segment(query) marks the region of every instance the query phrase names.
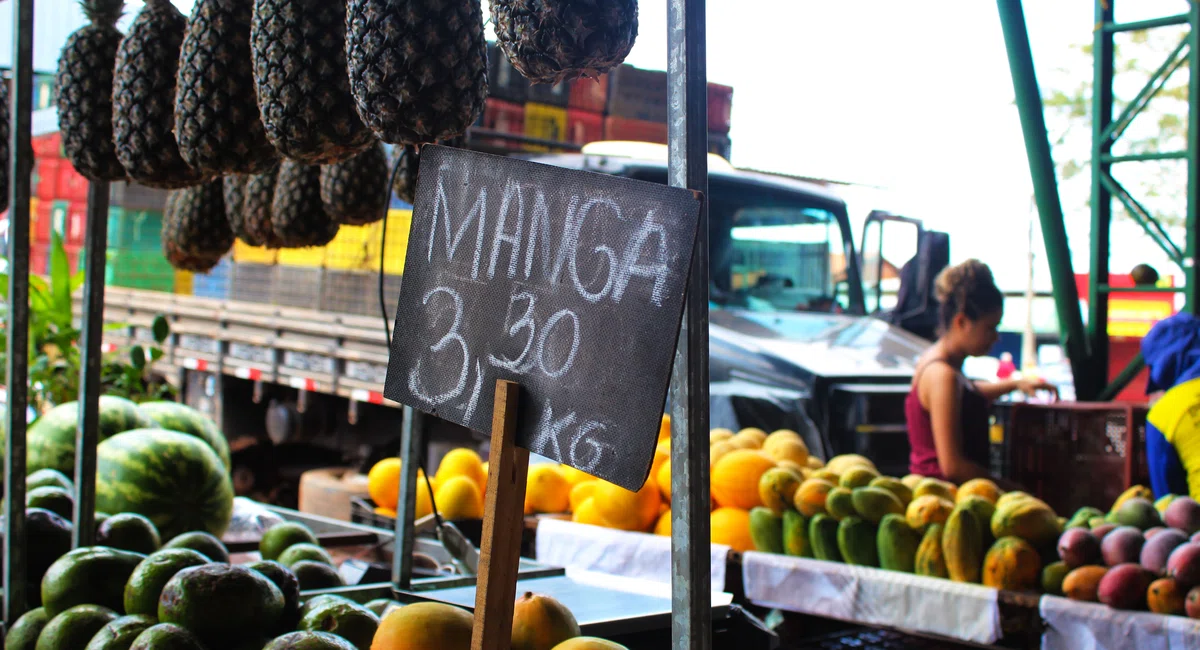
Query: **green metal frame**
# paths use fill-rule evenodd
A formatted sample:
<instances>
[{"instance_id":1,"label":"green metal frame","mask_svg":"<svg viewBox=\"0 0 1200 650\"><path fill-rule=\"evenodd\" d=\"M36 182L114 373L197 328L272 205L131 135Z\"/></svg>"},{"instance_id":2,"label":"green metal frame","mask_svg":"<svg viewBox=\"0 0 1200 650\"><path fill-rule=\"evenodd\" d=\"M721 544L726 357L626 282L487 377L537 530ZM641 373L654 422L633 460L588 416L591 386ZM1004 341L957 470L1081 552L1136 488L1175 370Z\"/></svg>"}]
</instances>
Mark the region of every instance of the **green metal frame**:
<instances>
[{"instance_id":1,"label":"green metal frame","mask_svg":"<svg viewBox=\"0 0 1200 650\"><path fill-rule=\"evenodd\" d=\"M1183 286L1149 291L1184 292L1188 311L1200 312L1197 290L1200 285L1200 271L1193 262L1200 246L1200 165L1196 164L1200 151L1200 109L1200 2L1191 3L1188 13L1126 23L1114 22L1114 0L1095 0L1094 65L1092 108L1093 125L1090 273L1087 326L1082 324L1054 172L1054 166L1044 126L1043 108L1034 73L1020 0L997 0L1041 219L1063 342L1075 376L1077 397L1082 400L1112 399L1144 366L1140 355L1108 384L1108 311L1110 294L1130 291L1109 286L1109 269L1113 198L1145 232L1183 271ZM1113 156L1113 145L1185 61L1188 65L1189 83L1188 150ZM1165 160L1186 161L1187 169L1186 240L1181 247L1149 210L1112 176L1112 165ZM1188 32L1119 115L1113 117L1114 34L1179 25L1188 25Z\"/></svg>"}]
</instances>

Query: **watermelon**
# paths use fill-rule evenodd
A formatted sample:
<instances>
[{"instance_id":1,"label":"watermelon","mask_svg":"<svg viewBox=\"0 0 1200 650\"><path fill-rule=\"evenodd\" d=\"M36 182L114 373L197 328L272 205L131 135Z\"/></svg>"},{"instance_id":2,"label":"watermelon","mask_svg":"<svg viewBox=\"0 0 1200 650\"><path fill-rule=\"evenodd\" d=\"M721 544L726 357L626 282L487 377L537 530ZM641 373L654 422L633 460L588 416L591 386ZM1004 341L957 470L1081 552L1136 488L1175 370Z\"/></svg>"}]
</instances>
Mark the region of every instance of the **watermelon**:
<instances>
[{"instance_id":1,"label":"watermelon","mask_svg":"<svg viewBox=\"0 0 1200 650\"><path fill-rule=\"evenodd\" d=\"M74 475L75 443L78 419L78 402L68 402L57 406L34 421L28 428L27 472L32 472L46 468L58 470L69 476ZM118 433L129 430L154 426L153 421L143 415L135 403L124 398L113 396L100 396L99 401L99 440L102 441Z\"/></svg>"},{"instance_id":2,"label":"watermelon","mask_svg":"<svg viewBox=\"0 0 1200 650\"><path fill-rule=\"evenodd\" d=\"M226 468L231 469L231 456L229 444L225 436L212 420L194 408L176 402L164 401L154 401L140 404L138 409L161 428L193 435L205 441L217 454Z\"/></svg>"},{"instance_id":3,"label":"watermelon","mask_svg":"<svg viewBox=\"0 0 1200 650\"><path fill-rule=\"evenodd\" d=\"M234 492L229 474L212 448L195 436L163 429L138 429L114 435L97 446L97 479L95 508L107 512L132 512L145 516L155 524L164 540L188 531L204 531L220 537L228 527L232 516Z\"/></svg>"}]
</instances>

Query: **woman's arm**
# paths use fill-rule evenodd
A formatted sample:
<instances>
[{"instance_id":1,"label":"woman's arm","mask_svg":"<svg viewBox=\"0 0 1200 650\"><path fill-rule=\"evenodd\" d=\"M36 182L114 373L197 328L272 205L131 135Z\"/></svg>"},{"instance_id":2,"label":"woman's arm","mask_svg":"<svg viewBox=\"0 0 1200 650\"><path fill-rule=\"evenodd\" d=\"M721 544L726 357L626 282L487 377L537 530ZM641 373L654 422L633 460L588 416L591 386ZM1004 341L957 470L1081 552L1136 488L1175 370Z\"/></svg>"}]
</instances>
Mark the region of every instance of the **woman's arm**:
<instances>
[{"instance_id":1,"label":"woman's arm","mask_svg":"<svg viewBox=\"0 0 1200 650\"><path fill-rule=\"evenodd\" d=\"M986 478L995 482L1004 490L1018 489L1016 484L993 476L986 468L967 459L962 452L961 446L959 385L957 373L942 363L927 368L919 382L927 388L927 407L930 413L933 435L940 469L947 479L959 484L974 478Z\"/></svg>"},{"instance_id":2,"label":"woman's arm","mask_svg":"<svg viewBox=\"0 0 1200 650\"><path fill-rule=\"evenodd\" d=\"M1014 391L1019 390L1029 396L1033 396L1039 391L1051 391L1057 400L1058 393L1057 387L1042 380L1030 378L1024 378L1017 380L1005 380L993 382L977 381L973 383L976 387L989 401L993 401Z\"/></svg>"}]
</instances>

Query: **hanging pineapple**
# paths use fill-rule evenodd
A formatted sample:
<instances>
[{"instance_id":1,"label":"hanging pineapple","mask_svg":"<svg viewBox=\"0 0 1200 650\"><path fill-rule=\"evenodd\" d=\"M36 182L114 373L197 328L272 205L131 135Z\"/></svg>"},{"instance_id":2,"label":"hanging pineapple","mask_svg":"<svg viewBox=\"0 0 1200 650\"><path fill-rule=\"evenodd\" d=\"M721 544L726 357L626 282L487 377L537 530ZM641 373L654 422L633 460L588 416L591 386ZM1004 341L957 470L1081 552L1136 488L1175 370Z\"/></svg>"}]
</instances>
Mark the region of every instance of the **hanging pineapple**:
<instances>
[{"instance_id":1,"label":"hanging pineapple","mask_svg":"<svg viewBox=\"0 0 1200 650\"><path fill-rule=\"evenodd\" d=\"M313 164L328 164L347 160L371 144L375 137L358 117L346 73L345 54L345 2L325 0L255 0L251 34L252 54L258 103L268 138L285 157Z\"/></svg>"},{"instance_id":2,"label":"hanging pineapple","mask_svg":"<svg viewBox=\"0 0 1200 650\"><path fill-rule=\"evenodd\" d=\"M386 215L389 201L387 157L381 144L377 143L349 161L322 167L320 178L321 199L326 212L337 222L344 225L363 225L382 220Z\"/></svg>"},{"instance_id":3,"label":"hanging pineapple","mask_svg":"<svg viewBox=\"0 0 1200 650\"><path fill-rule=\"evenodd\" d=\"M346 52L351 88L360 117L384 142L411 144L427 143L463 134L482 112L487 93L486 52L482 20L482 8L479 0L349 0L347 8Z\"/></svg>"},{"instance_id":4,"label":"hanging pineapple","mask_svg":"<svg viewBox=\"0 0 1200 650\"><path fill-rule=\"evenodd\" d=\"M214 267L233 245L234 236L225 213L222 181L218 179L201 185L168 192L163 220L162 239L166 259L174 267L180 270L199 272L206 272Z\"/></svg>"},{"instance_id":5,"label":"hanging pineapple","mask_svg":"<svg viewBox=\"0 0 1200 650\"><path fill-rule=\"evenodd\" d=\"M420 154L419 148L413 145L398 146L394 147L388 164L393 168L392 190L398 198L410 204L414 203L419 166ZM437 143L440 145L452 147L462 147L465 143L465 138L457 137Z\"/></svg>"},{"instance_id":6,"label":"hanging pineapple","mask_svg":"<svg viewBox=\"0 0 1200 650\"><path fill-rule=\"evenodd\" d=\"M197 171L214 176L232 173L257 173L268 169L278 158L278 153L267 138L256 101L249 35L253 8L251 0L197 0L190 19L179 59L175 108L175 134L183 159Z\"/></svg>"},{"instance_id":7,"label":"hanging pineapple","mask_svg":"<svg viewBox=\"0 0 1200 650\"><path fill-rule=\"evenodd\" d=\"M265 173L248 176L243 197L243 241L254 246L265 246L269 248L282 248L282 239L275 234L271 219L271 212L278 169L278 165Z\"/></svg>"},{"instance_id":8,"label":"hanging pineapple","mask_svg":"<svg viewBox=\"0 0 1200 650\"><path fill-rule=\"evenodd\" d=\"M66 157L75 169L86 178L93 181L112 181L124 179L127 175L116 154L113 139L113 88L114 66L122 35L115 25L123 10L124 0L83 0L81 4L89 24L72 33L61 51L55 81L58 91L57 104L58 122Z\"/></svg>"},{"instance_id":9,"label":"hanging pineapple","mask_svg":"<svg viewBox=\"0 0 1200 650\"><path fill-rule=\"evenodd\" d=\"M246 241L244 217L245 190L249 179L249 175L243 174L233 174L223 177L223 201L225 214L235 238Z\"/></svg>"},{"instance_id":10,"label":"hanging pineapple","mask_svg":"<svg viewBox=\"0 0 1200 650\"><path fill-rule=\"evenodd\" d=\"M176 79L180 50L188 20L167 0L149 0L135 19L117 52L114 84L112 125L116 156L132 180L151 187L170 189L192 186L207 180L206 176L191 168L182 158L174 136Z\"/></svg>"},{"instance_id":11,"label":"hanging pineapple","mask_svg":"<svg viewBox=\"0 0 1200 650\"><path fill-rule=\"evenodd\" d=\"M633 47L638 28L638 9L636 0L490 0L490 8L499 44L516 69L533 83L554 84L583 77L595 78L622 63Z\"/></svg>"},{"instance_id":12,"label":"hanging pineapple","mask_svg":"<svg viewBox=\"0 0 1200 650\"><path fill-rule=\"evenodd\" d=\"M320 166L286 160L281 163L276 181L271 211L271 221L274 232L284 248L297 248L321 246L329 243L336 236L339 226L324 209L321 199L320 180Z\"/></svg>"}]
</instances>

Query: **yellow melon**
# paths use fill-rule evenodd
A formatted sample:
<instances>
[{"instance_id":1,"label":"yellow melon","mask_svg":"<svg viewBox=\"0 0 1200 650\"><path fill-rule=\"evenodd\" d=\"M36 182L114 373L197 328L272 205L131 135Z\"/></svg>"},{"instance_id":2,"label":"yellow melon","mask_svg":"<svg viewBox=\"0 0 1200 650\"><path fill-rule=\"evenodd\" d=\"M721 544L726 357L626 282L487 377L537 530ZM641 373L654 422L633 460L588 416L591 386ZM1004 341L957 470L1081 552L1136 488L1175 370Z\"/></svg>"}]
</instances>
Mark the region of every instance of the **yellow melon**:
<instances>
[{"instance_id":1,"label":"yellow melon","mask_svg":"<svg viewBox=\"0 0 1200 650\"><path fill-rule=\"evenodd\" d=\"M576 512L583 501L593 496L594 490L598 483L598 479L593 479L588 481L584 481L573 486L569 494L569 505L572 512Z\"/></svg>"},{"instance_id":2,"label":"yellow melon","mask_svg":"<svg viewBox=\"0 0 1200 650\"><path fill-rule=\"evenodd\" d=\"M628 650L627 647L615 642L596 637L575 637L556 646L551 650Z\"/></svg>"},{"instance_id":3,"label":"yellow melon","mask_svg":"<svg viewBox=\"0 0 1200 650\"><path fill-rule=\"evenodd\" d=\"M653 531L655 535L666 536L671 536L672 526L671 515L672 517L671 510L667 510L660 515Z\"/></svg>"},{"instance_id":4,"label":"yellow melon","mask_svg":"<svg viewBox=\"0 0 1200 650\"><path fill-rule=\"evenodd\" d=\"M595 506L595 502L594 497L586 497L574 511L572 515L572 521L577 523L586 524L608 528L618 528L600 515Z\"/></svg>"},{"instance_id":5,"label":"yellow melon","mask_svg":"<svg viewBox=\"0 0 1200 650\"><path fill-rule=\"evenodd\" d=\"M473 629L473 616L463 609L442 603L425 602L415 603L392 609L386 613L379 625L370 646L371 650L466 650L470 648Z\"/></svg>"},{"instance_id":6,"label":"yellow melon","mask_svg":"<svg viewBox=\"0 0 1200 650\"><path fill-rule=\"evenodd\" d=\"M663 499L669 503L672 494L671 489L671 462L668 458L659 468L657 472L653 477L659 489Z\"/></svg>"},{"instance_id":7,"label":"yellow melon","mask_svg":"<svg viewBox=\"0 0 1200 650\"><path fill-rule=\"evenodd\" d=\"M775 466L775 462L756 450L736 450L724 455L712 468L711 477L711 492L719 505L741 508L747 510L762 504L758 489L759 480L765 472Z\"/></svg>"},{"instance_id":8,"label":"yellow melon","mask_svg":"<svg viewBox=\"0 0 1200 650\"><path fill-rule=\"evenodd\" d=\"M600 480L595 488L592 497L597 513L605 520L612 523L614 527L630 531L646 531L656 522L661 500L657 485L648 481L637 493L609 482Z\"/></svg>"},{"instance_id":9,"label":"yellow melon","mask_svg":"<svg viewBox=\"0 0 1200 650\"><path fill-rule=\"evenodd\" d=\"M570 484L560 471L558 466L546 462L530 467L528 471L525 499L525 510L527 514L542 513L559 513L566 512L570 506Z\"/></svg>"},{"instance_id":10,"label":"yellow melon","mask_svg":"<svg viewBox=\"0 0 1200 650\"><path fill-rule=\"evenodd\" d=\"M487 487L482 468L482 458L471 448L457 448L448 452L442 459L435 474L437 481L441 483L454 476L464 476L472 480L482 490Z\"/></svg>"},{"instance_id":11,"label":"yellow melon","mask_svg":"<svg viewBox=\"0 0 1200 650\"><path fill-rule=\"evenodd\" d=\"M731 438L734 434L731 430L722 428L711 429L709 438L710 446L719 442L725 441Z\"/></svg>"},{"instance_id":12,"label":"yellow melon","mask_svg":"<svg viewBox=\"0 0 1200 650\"><path fill-rule=\"evenodd\" d=\"M671 434L671 416L668 414L663 414L658 435L658 441L670 440Z\"/></svg>"},{"instance_id":13,"label":"yellow melon","mask_svg":"<svg viewBox=\"0 0 1200 650\"><path fill-rule=\"evenodd\" d=\"M710 513L711 543L723 544L729 546L736 551L742 552L755 549L750 533L749 513L743 509L731 507L721 507Z\"/></svg>"},{"instance_id":14,"label":"yellow melon","mask_svg":"<svg viewBox=\"0 0 1200 650\"><path fill-rule=\"evenodd\" d=\"M461 475L451 477L444 481L439 480L439 485L435 494L435 500L441 516L449 520L468 519L478 519L483 517L483 497L478 485L471 478Z\"/></svg>"},{"instance_id":15,"label":"yellow melon","mask_svg":"<svg viewBox=\"0 0 1200 650\"><path fill-rule=\"evenodd\" d=\"M510 650L551 650L563 641L580 635L580 628L571 611L564 604L549 596L525 592L514 604Z\"/></svg>"},{"instance_id":16,"label":"yellow melon","mask_svg":"<svg viewBox=\"0 0 1200 650\"><path fill-rule=\"evenodd\" d=\"M766 442L774 444L764 444L763 453L777 461L787 460L800 466L807 466L808 450L804 442L798 439L777 438L773 440L770 439Z\"/></svg>"},{"instance_id":17,"label":"yellow melon","mask_svg":"<svg viewBox=\"0 0 1200 650\"><path fill-rule=\"evenodd\" d=\"M978 478L965 481L958 489L956 495L956 502L960 503L970 496L977 496L995 504L1001 495L1001 491L993 481L985 478Z\"/></svg>"},{"instance_id":18,"label":"yellow melon","mask_svg":"<svg viewBox=\"0 0 1200 650\"><path fill-rule=\"evenodd\" d=\"M740 449L730 440L726 440L715 444L710 447L710 469L713 468L722 457L731 452Z\"/></svg>"},{"instance_id":19,"label":"yellow melon","mask_svg":"<svg viewBox=\"0 0 1200 650\"><path fill-rule=\"evenodd\" d=\"M567 465L561 465L559 468L560 472L567 480L572 487L582 482L597 478L582 471Z\"/></svg>"},{"instance_id":20,"label":"yellow melon","mask_svg":"<svg viewBox=\"0 0 1200 650\"><path fill-rule=\"evenodd\" d=\"M401 468L401 458L393 457L383 459L375 464L368 473L368 495L377 506L387 509L395 509L398 502L398 491Z\"/></svg>"}]
</instances>

